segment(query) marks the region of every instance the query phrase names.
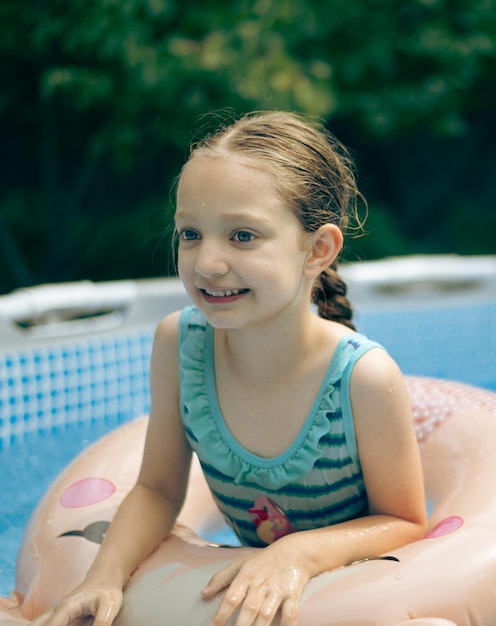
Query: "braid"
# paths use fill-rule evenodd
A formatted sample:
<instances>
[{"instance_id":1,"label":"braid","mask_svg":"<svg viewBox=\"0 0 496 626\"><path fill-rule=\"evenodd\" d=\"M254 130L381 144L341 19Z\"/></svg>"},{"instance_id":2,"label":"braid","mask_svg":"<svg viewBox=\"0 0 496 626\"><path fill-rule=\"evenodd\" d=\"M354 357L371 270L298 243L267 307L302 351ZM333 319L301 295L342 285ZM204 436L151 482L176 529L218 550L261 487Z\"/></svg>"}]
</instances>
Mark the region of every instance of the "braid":
<instances>
[{"instance_id":1,"label":"braid","mask_svg":"<svg viewBox=\"0 0 496 626\"><path fill-rule=\"evenodd\" d=\"M357 330L352 322L353 311L350 302L346 296L347 292L347 288L346 284L337 272L337 265L333 264L332 266L323 271L315 281L312 292L312 302L318 306L318 313L320 317L340 323L348 327L353 330Z\"/></svg>"}]
</instances>

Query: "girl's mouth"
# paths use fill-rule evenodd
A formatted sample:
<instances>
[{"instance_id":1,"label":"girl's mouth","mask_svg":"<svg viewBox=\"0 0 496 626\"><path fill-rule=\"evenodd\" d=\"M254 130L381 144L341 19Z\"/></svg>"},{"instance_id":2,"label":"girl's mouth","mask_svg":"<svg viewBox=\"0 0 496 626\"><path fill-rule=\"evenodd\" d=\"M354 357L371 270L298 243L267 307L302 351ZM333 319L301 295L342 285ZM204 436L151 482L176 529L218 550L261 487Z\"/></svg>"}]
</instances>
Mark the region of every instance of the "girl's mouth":
<instances>
[{"instance_id":1,"label":"girl's mouth","mask_svg":"<svg viewBox=\"0 0 496 626\"><path fill-rule=\"evenodd\" d=\"M203 289L199 289L200 293L205 302L212 303L224 303L231 302L240 298L250 290L248 289L227 289L223 290Z\"/></svg>"}]
</instances>

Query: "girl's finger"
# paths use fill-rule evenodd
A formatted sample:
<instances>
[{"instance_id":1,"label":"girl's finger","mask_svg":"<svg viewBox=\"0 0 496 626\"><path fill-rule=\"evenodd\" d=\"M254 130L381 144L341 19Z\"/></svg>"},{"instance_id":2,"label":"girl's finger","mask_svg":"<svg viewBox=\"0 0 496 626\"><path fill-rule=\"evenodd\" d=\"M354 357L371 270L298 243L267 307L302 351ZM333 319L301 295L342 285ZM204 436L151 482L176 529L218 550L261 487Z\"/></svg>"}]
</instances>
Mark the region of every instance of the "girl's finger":
<instances>
[{"instance_id":1,"label":"girl's finger","mask_svg":"<svg viewBox=\"0 0 496 626\"><path fill-rule=\"evenodd\" d=\"M244 585L240 585L236 587L232 586L228 588L224 597L221 602L213 619L211 626L225 626L231 617L246 598L247 590ZM236 624L239 626L237 621Z\"/></svg>"},{"instance_id":2,"label":"girl's finger","mask_svg":"<svg viewBox=\"0 0 496 626\"><path fill-rule=\"evenodd\" d=\"M120 609L120 603L113 602L109 602L98 606L98 607L93 624L93 626L109 626L112 624Z\"/></svg>"},{"instance_id":3,"label":"girl's finger","mask_svg":"<svg viewBox=\"0 0 496 626\"><path fill-rule=\"evenodd\" d=\"M74 623L80 615L61 609L58 603L54 608L43 614L30 623L30 626L68 626Z\"/></svg>"},{"instance_id":4,"label":"girl's finger","mask_svg":"<svg viewBox=\"0 0 496 626\"><path fill-rule=\"evenodd\" d=\"M265 595L261 589L255 589L248 593L241 607L236 621L234 626L270 626L272 623L282 603L281 595L274 593Z\"/></svg>"},{"instance_id":5,"label":"girl's finger","mask_svg":"<svg viewBox=\"0 0 496 626\"><path fill-rule=\"evenodd\" d=\"M212 597L231 584L240 569L240 565L234 562L229 565L215 574L214 574L205 587L201 591L203 597Z\"/></svg>"},{"instance_id":6,"label":"girl's finger","mask_svg":"<svg viewBox=\"0 0 496 626\"><path fill-rule=\"evenodd\" d=\"M280 597L274 594L266 597L262 603L257 617L253 625L256 626L268 626L272 623L279 608L281 603Z\"/></svg>"},{"instance_id":7,"label":"girl's finger","mask_svg":"<svg viewBox=\"0 0 496 626\"><path fill-rule=\"evenodd\" d=\"M281 606L281 615L280 626L296 626L299 606L299 600L292 597L288 597Z\"/></svg>"}]
</instances>

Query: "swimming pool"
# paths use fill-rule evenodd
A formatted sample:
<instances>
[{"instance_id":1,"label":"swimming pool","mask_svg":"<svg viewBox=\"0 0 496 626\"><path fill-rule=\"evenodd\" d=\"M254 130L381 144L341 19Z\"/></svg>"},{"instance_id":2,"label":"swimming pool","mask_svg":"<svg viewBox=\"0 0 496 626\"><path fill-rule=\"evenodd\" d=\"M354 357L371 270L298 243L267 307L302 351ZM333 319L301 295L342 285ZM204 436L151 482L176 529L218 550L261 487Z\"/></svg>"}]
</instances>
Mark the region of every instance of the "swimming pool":
<instances>
[{"instance_id":1,"label":"swimming pool","mask_svg":"<svg viewBox=\"0 0 496 626\"><path fill-rule=\"evenodd\" d=\"M86 283L35 288L0 298L0 476L2 487L0 498L0 595L7 595L12 588L15 558L25 524L33 508L52 480L73 457L109 430L147 411L149 407L148 365L155 324L163 315L188 303L183 290L177 280L158 280L96 284ZM457 257L411 257L349 266L343 268L357 312L356 319L359 330L385 345L405 373L452 379L496 390L496 257L462 259Z\"/></svg>"}]
</instances>

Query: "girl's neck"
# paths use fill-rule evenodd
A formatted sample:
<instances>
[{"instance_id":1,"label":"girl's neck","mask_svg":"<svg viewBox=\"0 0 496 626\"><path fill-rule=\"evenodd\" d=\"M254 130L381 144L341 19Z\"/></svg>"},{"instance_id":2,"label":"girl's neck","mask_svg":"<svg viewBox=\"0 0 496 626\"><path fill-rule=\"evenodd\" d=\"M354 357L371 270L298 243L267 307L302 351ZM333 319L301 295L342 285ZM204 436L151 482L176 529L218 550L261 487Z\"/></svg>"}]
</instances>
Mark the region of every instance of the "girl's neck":
<instances>
[{"instance_id":1,"label":"girl's neck","mask_svg":"<svg viewBox=\"0 0 496 626\"><path fill-rule=\"evenodd\" d=\"M322 338L323 330L323 321L309 310L302 315L292 319L266 326L239 330L215 330L216 363L228 368L247 382L251 381L255 384L267 384L276 373L278 379L295 372L306 359L308 355L314 354Z\"/></svg>"}]
</instances>

